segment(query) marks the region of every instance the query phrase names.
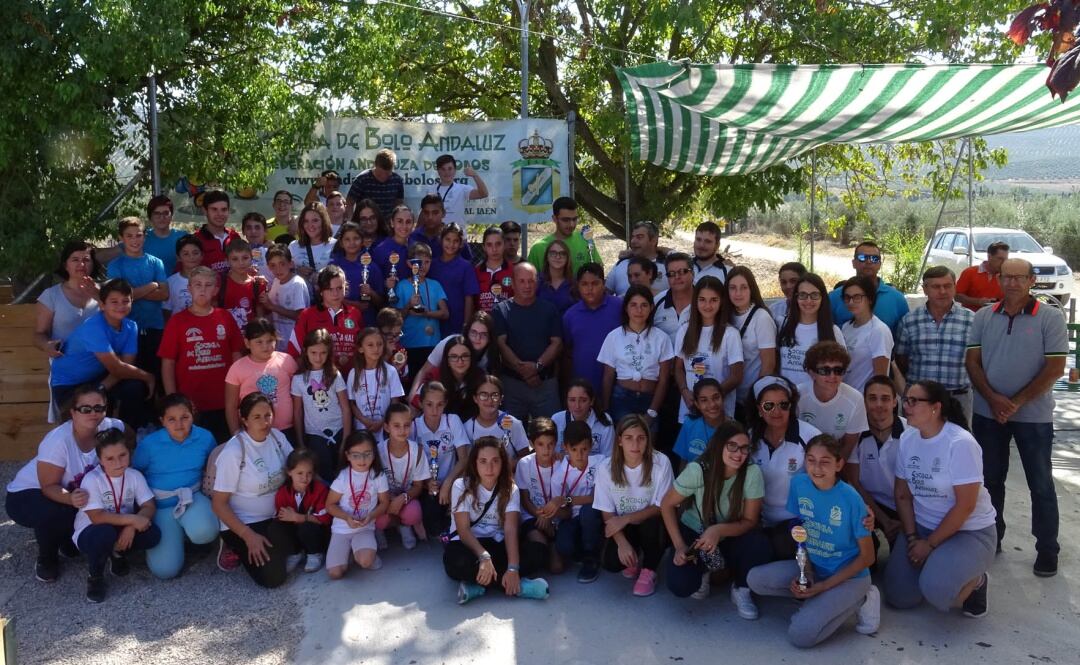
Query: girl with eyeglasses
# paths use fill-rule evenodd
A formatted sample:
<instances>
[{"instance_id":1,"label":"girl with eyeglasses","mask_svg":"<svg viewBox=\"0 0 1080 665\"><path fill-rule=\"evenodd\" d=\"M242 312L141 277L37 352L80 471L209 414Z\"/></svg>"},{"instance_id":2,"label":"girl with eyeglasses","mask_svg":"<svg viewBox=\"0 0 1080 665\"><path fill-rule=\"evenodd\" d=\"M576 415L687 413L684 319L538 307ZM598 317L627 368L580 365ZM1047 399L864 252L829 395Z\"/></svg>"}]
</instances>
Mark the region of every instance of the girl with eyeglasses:
<instances>
[{"instance_id":1,"label":"girl with eyeglasses","mask_svg":"<svg viewBox=\"0 0 1080 665\"><path fill-rule=\"evenodd\" d=\"M760 466L749 463L750 440L742 426L733 421L718 426L701 456L689 463L676 479L661 503L661 513L675 553L666 571L668 588L677 596L703 599L709 595L711 573L722 568L730 570L733 577L731 599L741 617L751 621L759 616L746 581L747 573L754 567L771 561L771 545L759 527L765 485ZM679 517L676 509L692 497L692 501Z\"/></svg>"},{"instance_id":2,"label":"girl with eyeglasses","mask_svg":"<svg viewBox=\"0 0 1080 665\"><path fill-rule=\"evenodd\" d=\"M389 486L374 439L369 432L361 430L352 433L343 444L341 457L342 469L331 485L326 502L327 512L334 518L331 525L331 535L325 561L330 580L341 579L348 570L350 558L364 570L376 570L383 564L377 554L376 520L387 511L389 504Z\"/></svg>"},{"instance_id":3,"label":"girl with eyeglasses","mask_svg":"<svg viewBox=\"0 0 1080 665\"><path fill-rule=\"evenodd\" d=\"M574 279L573 266L568 245L562 240L555 238L546 248L540 273L537 294L539 298L552 302L558 309L560 316L568 310L578 299Z\"/></svg>"},{"instance_id":4,"label":"girl with eyeglasses","mask_svg":"<svg viewBox=\"0 0 1080 665\"><path fill-rule=\"evenodd\" d=\"M415 403L415 399L421 387L430 376L435 376L434 371L444 366L444 356L448 343L457 338L463 338L472 356L470 366L488 373L498 373L498 351L495 343L494 320L489 312L475 311L461 332L446 336L433 348L420 371L414 379L409 395L410 402ZM462 419L466 419L473 414L469 414Z\"/></svg>"},{"instance_id":5,"label":"girl with eyeglasses","mask_svg":"<svg viewBox=\"0 0 1080 665\"><path fill-rule=\"evenodd\" d=\"M795 385L807 383L810 378L805 369L804 359L807 351L812 345L820 341L834 341L844 345L842 331L833 323L826 286L820 276L808 272L798 279L788 303L788 312L778 335L779 369L780 375L788 379Z\"/></svg>"},{"instance_id":6,"label":"girl with eyeglasses","mask_svg":"<svg viewBox=\"0 0 1080 665\"><path fill-rule=\"evenodd\" d=\"M925 599L941 612L960 605L965 616L976 618L987 614L988 570L994 560L997 540L996 513L984 483L982 449L967 429L962 407L943 385L929 381L920 381L909 384L903 403L909 427L901 436L896 461L895 500L902 527L885 570L885 602L898 609L913 608Z\"/></svg>"},{"instance_id":7,"label":"girl with eyeglasses","mask_svg":"<svg viewBox=\"0 0 1080 665\"><path fill-rule=\"evenodd\" d=\"M769 376L760 378L754 385L751 392L753 402L747 405L748 432L752 446L750 463L761 466L765 487L762 511L762 521L776 559L792 558L795 553L795 544L790 535L790 527L797 516L786 507L791 478L804 469L804 449L807 441L821 433L817 428L795 417L799 401L799 391L784 377Z\"/></svg>"},{"instance_id":8,"label":"girl with eyeglasses","mask_svg":"<svg viewBox=\"0 0 1080 665\"><path fill-rule=\"evenodd\" d=\"M95 434L113 428L125 431L124 422L106 416L108 402L105 390L87 383L75 389L65 412L67 419L44 437L34 458L20 469L6 488L5 510L15 523L34 530L38 551L34 577L42 582L54 582L59 576L59 553L70 559L78 553L71 539L76 512L87 503L88 494L79 487L83 477L98 465Z\"/></svg>"},{"instance_id":9,"label":"girl with eyeglasses","mask_svg":"<svg viewBox=\"0 0 1080 665\"><path fill-rule=\"evenodd\" d=\"M873 312L877 297L877 290L871 278L857 275L842 285L842 300L853 318L842 325L842 334L851 358L850 367L843 381L858 391L862 391L868 380L875 375L888 375L894 345L892 331Z\"/></svg>"},{"instance_id":10,"label":"girl with eyeglasses","mask_svg":"<svg viewBox=\"0 0 1080 665\"><path fill-rule=\"evenodd\" d=\"M293 213L293 201L291 193L286 190L278 190L274 195L272 204L273 210L273 215L269 222L269 233L275 243L287 244L299 237L298 219Z\"/></svg>"},{"instance_id":11,"label":"girl with eyeglasses","mask_svg":"<svg viewBox=\"0 0 1080 665\"><path fill-rule=\"evenodd\" d=\"M504 394L502 381L494 375L487 375L472 394L478 411L476 416L465 422L465 429L473 445L480 437L494 437L503 443L506 449L512 475L516 467L517 460L528 453L530 445L522 421L500 408Z\"/></svg>"},{"instance_id":12,"label":"girl with eyeglasses","mask_svg":"<svg viewBox=\"0 0 1080 665\"><path fill-rule=\"evenodd\" d=\"M850 358L845 348L836 342L824 341L812 345L805 355L804 366L812 381L797 386L801 397L797 413L799 419L807 422L840 441L846 458L858 441L859 435L868 428L862 392L843 382L843 377L848 370Z\"/></svg>"}]
</instances>

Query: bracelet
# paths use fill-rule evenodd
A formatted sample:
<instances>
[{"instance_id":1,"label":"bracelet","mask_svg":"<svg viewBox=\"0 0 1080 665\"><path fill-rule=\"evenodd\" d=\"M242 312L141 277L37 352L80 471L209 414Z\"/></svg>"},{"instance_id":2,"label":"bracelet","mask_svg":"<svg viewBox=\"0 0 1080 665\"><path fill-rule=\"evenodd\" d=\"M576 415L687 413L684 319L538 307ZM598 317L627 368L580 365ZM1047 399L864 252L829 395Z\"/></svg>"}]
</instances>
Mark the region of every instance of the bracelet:
<instances>
[{"instance_id":1,"label":"bracelet","mask_svg":"<svg viewBox=\"0 0 1080 665\"><path fill-rule=\"evenodd\" d=\"M488 561L490 562L492 558L491 554L485 550L478 557L478 562Z\"/></svg>"},{"instance_id":2,"label":"bracelet","mask_svg":"<svg viewBox=\"0 0 1080 665\"><path fill-rule=\"evenodd\" d=\"M519 573L520 571L520 565L510 564L507 567L507 572L514 572Z\"/></svg>"}]
</instances>

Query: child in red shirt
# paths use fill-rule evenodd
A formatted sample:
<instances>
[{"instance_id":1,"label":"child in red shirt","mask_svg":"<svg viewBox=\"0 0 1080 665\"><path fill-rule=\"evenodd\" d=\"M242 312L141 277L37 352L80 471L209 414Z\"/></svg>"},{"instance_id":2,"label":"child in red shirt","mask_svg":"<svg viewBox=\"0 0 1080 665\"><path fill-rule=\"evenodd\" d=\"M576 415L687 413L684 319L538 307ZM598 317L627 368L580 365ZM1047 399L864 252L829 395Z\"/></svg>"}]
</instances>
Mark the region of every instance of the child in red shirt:
<instances>
[{"instance_id":1,"label":"child in red shirt","mask_svg":"<svg viewBox=\"0 0 1080 665\"><path fill-rule=\"evenodd\" d=\"M325 509L329 488L315 475L316 457L310 450L299 448L290 453L286 461L287 480L275 493L276 521L291 531L293 535L293 554L287 558L286 571L292 571L306 558L304 572L316 572L323 566L326 547L328 542L331 517Z\"/></svg>"},{"instance_id":2,"label":"child in red shirt","mask_svg":"<svg viewBox=\"0 0 1080 665\"><path fill-rule=\"evenodd\" d=\"M342 373L347 374L353 365L353 355L359 333L365 327L360 310L344 301L347 285L345 274L339 266L330 265L320 271L317 280L317 291L319 303L303 310L298 317L286 352L296 358L302 353L303 341L311 330L322 328L329 332L334 343L333 354L335 364Z\"/></svg>"},{"instance_id":3,"label":"child in red shirt","mask_svg":"<svg viewBox=\"0 0 1080 665\"><path fill-rule=\"evenodd\" d=\"M267 314L260 303L260 295L269 291L269 286L265 278L260 275L252 262L252 248L246 240L238 239L233 241L227 246L226 251L230 269L223 279L223 283L219 296L219 306L229 311L239 328L243 329L248 322Z\"/></svg>"}]
</instances>

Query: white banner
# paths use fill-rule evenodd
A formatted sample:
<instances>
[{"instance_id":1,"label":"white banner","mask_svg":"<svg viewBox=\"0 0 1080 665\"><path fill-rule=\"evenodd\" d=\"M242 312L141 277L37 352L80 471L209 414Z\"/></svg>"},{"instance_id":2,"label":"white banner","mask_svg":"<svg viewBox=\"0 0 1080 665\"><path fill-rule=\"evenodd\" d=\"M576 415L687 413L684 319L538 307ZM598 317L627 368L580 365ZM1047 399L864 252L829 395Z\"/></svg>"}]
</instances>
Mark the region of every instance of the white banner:
<instances>
[{"instance_id":1,"label":"white banner","mask_svg":"<svg viewBox=\"0 0 1080 665\"><path fill-rule=\"evenodd\" d=\"M464 166L471 166L484 181L490 196L466 202L465 216L468 223L500 223L509 219L523 224L550 221L552 201L569 193L570 160L566 120L533 119L468 123L429 123L328 116L304 150L282 159L263 192L247 191L231 192L236 223L243 214L254 209L271 218L273 192L287 189L294 197L294 213L299 211L313 181L325 170L334 170L342 177L341 192L347 195L350 184L361 172L373 166L375 154L384 147L397 153L396 172L404 179L405 201L417 213L422 196L433 191L438 181L434 160L442 154L453 154L458 164L456 183L475 185L464 173ZM177 220L202 221L203 215L198 203L206 186L181 178L173 191Z\"/></svg>"}]
</instances>

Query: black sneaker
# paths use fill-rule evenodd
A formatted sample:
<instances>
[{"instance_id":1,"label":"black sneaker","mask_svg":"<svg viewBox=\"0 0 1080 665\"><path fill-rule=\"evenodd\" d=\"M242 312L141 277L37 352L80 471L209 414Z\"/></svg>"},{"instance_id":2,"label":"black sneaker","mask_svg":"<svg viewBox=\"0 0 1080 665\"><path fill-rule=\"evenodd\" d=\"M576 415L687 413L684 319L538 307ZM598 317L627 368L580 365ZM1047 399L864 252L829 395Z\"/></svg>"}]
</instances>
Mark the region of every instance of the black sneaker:
<instances>
[{"instance_id":1,"label":"black sneaker","mask_svg":"<svg viewBox=\"0 0 1080 665\"><path fill-rule=\"evenodd\" d=\"M100 576L89 576L87 579L87 588L86 597L89 602L94 603L102 603L106 595L106 585L104 575Z\"/></svg>"},{"instance_id":2,"label":"black sneaker","mask_svg":"<svg viewBox=\"0 0 1080 665\"><path fill-rule=\"evenodd\" d=\"M58 549L60 556L66 559L72 560L80 557L81 553L71 540L65 539L60 545Z\"/></svg>"},{"instance_id":3,"label":"black sneaker","mask_svg":"<svg viewBox=\"0 0 1080 665\"><path fill-rule=\"evenodd\" d=\"M1052 577L1056 575L1058 570L1058 556L1056 553L1044 552L1039 552L1033 567L1034 574L1039 577Z\"/></svg>"},{"instance_id":4,"label":"black sneaker","mask_svg":"<svg viewBox=\"0 0 1080 665\"><path fill-rule=\"evenodd\" d=\"M583 563L577 577L577 582L584 584L595 582L598 578L599 568L597 562L591 559L586 559Z\"/></svg>"},{"instance_id":5,"label":"black sneaker","mask_svg":"<svg viewBox=\"0 0 1080 665\"><path fill-rule=\"evenodd\" d=\"M988 593L989 573L984 573L983 580L980 586L973 591L964 602L962 608L964 615L973 618L980 618L985 616L988 611Z\"/></svg>"},{"instance_id":6,"label":"black sneaker","mask_svg":"<svg viewBox=\"0 0 1080 665\"><path fill-rule=\"evenodd\" d=\"M58 561L38 558L35 568L35 578L39 581L47 583L53 583L58 579L59 573L59 565Z\"/></svg>"},{"instance_id":7,"label":"black sneaker","mask_svg":"<svg viewBox=\"0 0 1080 665\"><path fill-rule=\"evenodd\" d=\"M119 577L125 577L130 571L130 566L125 556L121 555L112 555L110 558L110 567L113 575Z\"/></svg>"}]
</instances>

